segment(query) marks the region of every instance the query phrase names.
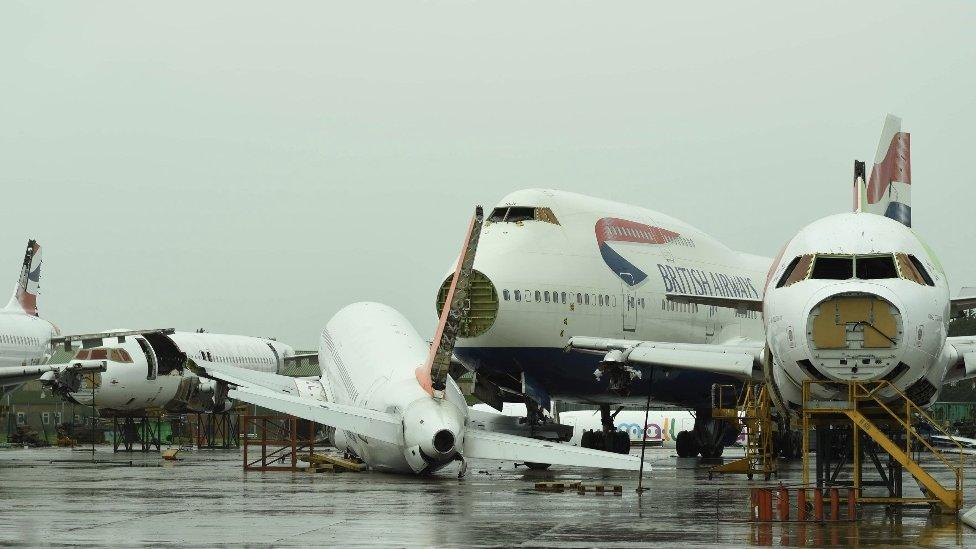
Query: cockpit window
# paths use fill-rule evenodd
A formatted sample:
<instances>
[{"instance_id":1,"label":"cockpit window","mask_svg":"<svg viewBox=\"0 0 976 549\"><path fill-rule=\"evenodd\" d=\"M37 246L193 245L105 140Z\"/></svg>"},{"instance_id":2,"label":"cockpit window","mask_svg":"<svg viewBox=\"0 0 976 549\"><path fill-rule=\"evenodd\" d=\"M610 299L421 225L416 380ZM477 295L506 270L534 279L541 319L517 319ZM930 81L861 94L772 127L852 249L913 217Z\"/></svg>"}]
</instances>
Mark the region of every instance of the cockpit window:
<instances>
[{"instance_id":1,"label":"cockpit window","mask_svg":"<svg viewBox=\"0 0 976 549\"><path fill-rule=\"evenodd\" d=\"M96 348L92 349L82 349L77 352L75 356L75 360L110 360L116 362L132 363L133 361L130 355L125 349L117 348L110 349L102 348Z\"/></svg>"},{"instance_id":2,"label":"cockpit window","mask_svg":"<svg viewBox=\"0 0 976 549\"><path fill-rule=\"evenodd\" d=\"M495 208L489 217L488 222L510 222L541 221L558 225L560 224L550 208L543 207L508 206Z\"/></svg>"},{"instance_id":3,"label":"cockpit window","mask_svg":"<svg viewBox=\"0 0 976 549\"><path fill-rule=\"evenodd\" d=\"M934 286L934 283L922 264L916 257L909 254L898 253L896 254L846 255L806 255L795 258L786 269L777 284L777 288L790 285L807 278L829 280L845 280L855 278L863 280L888 279L902 278L924 285Z\"/></svg>"},{"instance_id":4,"label":"cockpit window","mask_svg":"<svg viewBox=\"0 0 976 549\"><path fill-rule=\"evenodd\" d=\"M811 279L820 279L843 280L849 279L853 277L853 257L849 256L822 256L818 255L814 262L811 274Z\"/></svg>"},{"instance_id":5,"label":"cockpit window","mask_svg":"<svg viewBox=\"0 0 976 549\"><path fill-rule=\"evenodd\" d=\"M103 360L107 359L108 355L108 350L103 348L98 349L92 349L90 353L90 359L95 360Z\"/></svg>"},{"instance_id":6,"label":"cockpit window","mask_svg":"<svg viewBox=\"0 0 976 549\"><path fill-rule=\"evenodd\" d=\"M902 278L915 282L922 285L934 286L934 282L921 263L915 256L907 254L900 253L896 254L898 269Z\"/></svg>"},{"instance_id":7,"label":"cockpit window","mask_svg":"<svg viewBox=\"0 0 976 549\"><path fill-rule=\"evenodd\" d=\"M855 261L857 278L865 280L876 279L887 279L898 278L898 273L894 262L893 255L868 256L857 256Z\"/></svg>"},{"instance_id":8,"label":"cockpit window","mask_svg":"<svg viewBox=\"0 0 976 549\"><path fill-rule=\"evenodd\" d=\"M813 255L809 254L798 256L792 260L784 272L776 286L777 288L791 285L808 277L810 271L810 267L813 260Z\"/></svg>"},{"instance_id":9,"label":"cockpit window","mask_svg":"<svg viewBox=\"0 0 976 549\"><path fill-rule=\"evenodd\" d=\"M120 349L111 349L109 357L111 361L129 363L133 362L128 352L124 349Z\"/></svg>"}]
</instances>

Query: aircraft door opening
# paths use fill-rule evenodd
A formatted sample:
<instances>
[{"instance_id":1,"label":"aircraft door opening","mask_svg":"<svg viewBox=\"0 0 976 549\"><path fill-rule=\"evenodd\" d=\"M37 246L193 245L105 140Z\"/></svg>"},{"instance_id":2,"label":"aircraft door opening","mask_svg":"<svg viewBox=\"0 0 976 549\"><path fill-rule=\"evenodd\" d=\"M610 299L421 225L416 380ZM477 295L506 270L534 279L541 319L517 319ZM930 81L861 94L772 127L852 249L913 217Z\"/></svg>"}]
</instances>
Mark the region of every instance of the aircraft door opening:
<instances>
[{"instance_id":1,"label":"aircraft door opening","mask_svg":"<svg viewBox=\"0 0 976 549\"><path fill-rule=\"evenodd\" d=\"M637 302L636 291L633 286L634 278L631 273L620 272L619 275L623 281L622 284L622 330L626 332L635 332L637 325Z\"/></svg>"},{"instance_id":2,"label":"aircraft door opening","mask_svg":"<svg viewBox=\"0 0 976 549\"><path fill-rule=\"evenodd\" d=\"M137 337L136 340L145 355L147 362L148 372L147 379L151 380L156 379L157 371L157 366L155 354L149 344L141 337Z\"/></svg>"},{"instance_id":3,"label":"aircraft door opening","mask_svg":"<svg viewBox=\"0 0 976 549\"><path fill-rule=\"evenodd\" d=\"M267 345L270 349L274 357L275 363L275 373L280 374L283 368L283 362L279 354L275 348L271 343L267 343Z\"/></svg>"}]
</instances>

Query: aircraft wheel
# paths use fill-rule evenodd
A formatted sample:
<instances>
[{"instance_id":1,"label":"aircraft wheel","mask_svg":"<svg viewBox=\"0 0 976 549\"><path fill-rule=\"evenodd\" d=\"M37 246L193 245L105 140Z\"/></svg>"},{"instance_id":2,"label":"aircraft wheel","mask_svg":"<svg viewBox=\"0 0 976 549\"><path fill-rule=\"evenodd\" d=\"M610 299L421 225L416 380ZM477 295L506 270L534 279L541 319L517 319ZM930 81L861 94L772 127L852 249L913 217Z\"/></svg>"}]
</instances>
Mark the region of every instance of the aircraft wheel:
<instances>
[{"instance_id":1,"label":"aircraft wheel","mask_svg":"<svg viewBox=\"0 0 976 549\"><path fill-rule=\"evenodd\" d=\"M684 458L693 457L697 454L697 449L694 438L691 432L687 431L680 431L675 440L678 457Z\"/></svg>"},{"instance_id":2,"label":"aircraft wheel","mask_svg":"<svg viewBox=\"0 0 976 549\"><path fill-rule=\"evenodd\" d=\"M700 451L702 457L708 459L713 459L721 457L724 451L724 447L720 443L712 447L702 447Z\"/></svg>"},{"instance_id":3,"label":"aircraft wheel","mask_svg":"<svg viewBox=\"0 0 976 549\"><path fill-rule=\"evenodd\" d=\"M581 447L590 449L594 448L593 439L593 431L587 430L582 433L580 443Z\"/></svg>"},{"instance_id":4,"label":"aircraft wheel","mask_svg":"<svg viewBox=\"0 0 976 549\"><path fill-rule=\"evenodd\" d=\"M630 437L628 433L621 431L617 431L613 434L615 438L614 443L614 451L621 454L629 454L631 446Z\"/></svg>"}]
</instances>

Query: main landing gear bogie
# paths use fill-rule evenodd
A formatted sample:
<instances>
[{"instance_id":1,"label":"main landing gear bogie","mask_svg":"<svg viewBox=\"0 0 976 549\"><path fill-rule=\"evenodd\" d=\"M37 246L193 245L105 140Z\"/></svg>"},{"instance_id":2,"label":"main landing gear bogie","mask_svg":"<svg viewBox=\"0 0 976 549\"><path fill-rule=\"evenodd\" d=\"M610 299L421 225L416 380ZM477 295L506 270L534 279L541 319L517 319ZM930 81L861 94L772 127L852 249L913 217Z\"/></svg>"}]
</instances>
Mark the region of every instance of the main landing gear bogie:
<instances>
[{"instance_id":1,"label":"main landing gear bogie","mask_svg":"<svg viewBox=\"0 0 976 549\"><path fill-rule=\"evenodd\" d=\"M617 430L613 424L613 420L617 413L610 413L609 405L601 405L601 419L602 429L598 431L594 430L587 430L582 433L580 444L581 447L617 453L626 454L630 453L631 443L629 433Z\"/></svg>"},{"instance_id":2,"label":"main landing gear bogie","mask_svg":"<svg viewBox=\"0 0 976 549\"><path fill-rule=\"evenodd\" d=\"M695 424L692 430L679 432L675 440L677 456L683 458L691 458L699 455L706 459L719 459L723 454L725 446L733 442L738 434L729 422L712 418L710 409L696 411Z\"/></svg>"}]
</instances>

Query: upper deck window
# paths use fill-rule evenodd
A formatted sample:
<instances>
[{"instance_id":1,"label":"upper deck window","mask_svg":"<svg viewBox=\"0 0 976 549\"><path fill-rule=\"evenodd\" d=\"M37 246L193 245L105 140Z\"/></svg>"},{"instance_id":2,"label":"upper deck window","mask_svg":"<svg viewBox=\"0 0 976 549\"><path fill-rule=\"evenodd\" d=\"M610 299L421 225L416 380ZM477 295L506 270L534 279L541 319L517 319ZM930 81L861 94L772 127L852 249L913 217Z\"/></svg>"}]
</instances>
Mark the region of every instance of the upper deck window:
<instances>
[{"instance_id":1,"label":"upper deck window","mask_svg":"<svg viewBox=\"0 0 976 549\"><path fill-rule=\"evenodd\" d=\"M550 208L543 207L507 206L505 207L498 207L494 209L488 219L489 222L511 222L540 221L558 225L560 224Z\"/></svg>"}]
</instances>

